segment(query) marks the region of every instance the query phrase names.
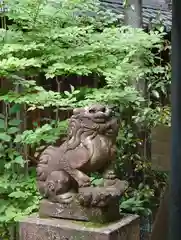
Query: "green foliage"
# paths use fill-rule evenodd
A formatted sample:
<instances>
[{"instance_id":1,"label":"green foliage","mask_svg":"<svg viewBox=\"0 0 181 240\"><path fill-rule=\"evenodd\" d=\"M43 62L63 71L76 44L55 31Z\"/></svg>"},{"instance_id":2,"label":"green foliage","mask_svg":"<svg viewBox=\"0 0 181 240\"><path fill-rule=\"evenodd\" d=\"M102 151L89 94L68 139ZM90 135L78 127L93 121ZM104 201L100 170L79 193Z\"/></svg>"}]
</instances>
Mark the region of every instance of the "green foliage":
<instances>
[{"instance_id":1,"label":"green foliage","mask_svg":"<svg viewBox=\"0 0 181 240\"><path fill-rule=\"evenodd\" d=\"M30 168L29 175L25 176L24 174L18 174L8 172L4 175L0 175L0 212L0 236L4 239L10 239L10 234L9 229L10 225L14 230L14 223L20 220L24 217L29 215L33 212L38 210L40 196L37 191L35 173Z\"/></svg>"},{"instance_id":2,"label":"green foliage","mask_svg":"<svg viewBox=\"0 0 181 240\"><path fill-rule=\"evenodd\" d=\"M92 173L91 176L91 185L94 186L100 186L104 184L104 180L99 173Z\"/></svg>"},{"instance_id":3,"label":"green foliage","mask_svg":"<svg viewBox=\"0 0 181 240\"><path fill-rule=\"evenodd\" d=\"M60 137L60 133L64 134L66 129L66 123L60 122L58 118L54 121L49 120L46 124L33 130L24 129L23 134L21 130L23 124L17 120L18 113L25 109L28 111L33 111L37 108L41 110L51 107L57 112L61 109L71 109L76 106L84 104L77 103L80 98L88 101L94 91L91 91L87 96L88 91L75 89L71 85L71 92L65 92L61 94L57 92L47 91L42 87L38 85L39 75L42 73L48 77L56 76L61 74L67 76L73 73L77 75L85 75L91 73L103 64L102 69L107 63L102 63L105 53L101 57L102 47L102 43L99 47L100 41L98 31L102 31L104 27L112 26L117 19L114 14L108 11L101 11L98 3L91 1L57 1L51 2L40 0L24 0L18 1L10 0L6 2L10 10L2 15L13 21L13 25L0 29L0 78L9 79L13 85L11 90L1 89L0 97L0 101L4 103L6 110L0 118L0 156L1 160L0 177L0 200L1 204L0 215L0 227L7 228L21 217L36 211L40 197L36 190L35 177L28 169L26 152L24 154L24 146L29 145L34 148L43 144L53 143ZM97 64L93 65L97 56L93 57L98 49L99 54ZM33 76L35 80L26 80L26 78ZM11 114L11 106L13 106L13 113Z\"/></svg>"},{"instance_id":4,"label":"green foliage","mask_svg":"<svg viewBox=\"0 0 181 240\"><path fill-rule=\"evenodd\" d=\"M8 169L16 169L17 165L20 165L22 168L24 165L24 161L22 157L19 153L16 148L13 148L13 144L15 133L16 135L19 131L19 126L21 122L16 119L14 115L13 117L14 114L11 114L11 108L9 109L6 105L6 115L1 114L0 117L0 156L1 160L0 162L1 166L0 171L4 171ZM12 146L11 147L11 148L8 147ZM9 114L9 118L8 116ZM8 162L7 160L8 158Z\"/></svg>"},{"instance_id":5,"label":"green foliage","mask_svg":"<svg viewBox=\"0 0 181 240\"><path fill-rule=\"evenodd\" d=\"M32 147L36 147L45 144L51 144L56 143L56 141L60 138L60 134L62 134L64 136L66 134L67 126L67 121L61 121L57 122L52 120L50 124L46 124L41 127L36 128L33 132L33 130L26 130L21 134L17 135L15 141L17 143L21 143L29 145Z\"/></svg>"},{"instance_id":6,"label":"green foliage","mask_svg":"<svg viewBox=\"0 0 181 240\"><path fill-rule=\"evenodd\" d=\"M122 121L117 142L117 155L116 170L121 179L126 179L129 183L129 187L124 196L121 200L120 209L122 211L132 213L136 213L142 215L147 216L159 205L160 201L160 195L165 187L168 180L168 176L166 173L158 172L152 169L151 163L149 158L145 152L145 148L144 144L150 139L148 138L142 138L138 135L140 124L143 123L148 127L153 127L157 124L167 124L169 121L166 114L162 110L161 114L153 113L152 118L147 113L147 116L142 115L142 120L141 118L138 126L137 118L135 122L133 117L131 124L126 120ZM143 114L141 109L137 115L139 119L139 114ZM143 152L138 150L142 148Z\"/></svg>"},{"instance_id":7,"label":"green foliage","mask_svg":"<svg viewBox=\"0 0 181 240\"><path fill-rule=\"evenodd\" d=\"M138 135L138 131L144 127L150 128L161 123L170 124L170 111L157 104L161 99L161 95L167 96L167 90L170 85L170 64L162 64L160 54L164 48L163 33L158 31L147 33L140 29L134 29L116 24L119 17L109 11L102 10L100 4L93 0L65 0L61 1L29 0L8 0L9 11L3 14L13 21L13 25L0 29L0 77L12 83L12 90L0 89L0 100L4 103L6 110L0 117L0 200L7 202L0 209L0 222L4 226L14 222L22 216L28 214L37 209L39 198L35 185L35 176L27 169L27 157L22 149L28 145L35 148L45 144L54 144L65 132L67 123L59 120L58 114L60 110L70 110L75 107L84 106L96 102L101 102L116 105L121 116L122 120L118 142L117 170L121 178L127 179L130 183L130 187L121 204L121 209L134 212L143 213L148 212L154 199L154 195L164 184L165 178L152 171L150 165L145 156L141 156L138 152L138 145L142 144L142 140ZM60 75L66 79L70 76L94 76L98 83L104 80L104 87L97 89L77 89L70 85L70 90L62 93L46 90L39 84L40 74L53 81ZM22 125L16 115L22 111L22 108L30 112L52 108L56 114L56 120L49 119L34 129L25 129L22 133ZM142 85L146 80L147 86L146 98L138 89L138 83ZM101 183L101 176L94 176L92 178L92 184L97 185ZM35 80L25 80L32 76Z\"/></svg>"},{"instance_id":8,"label":"green foliage","mask_svg":"<svg viewBox=\"0 0 181 240\"><path fill-rule=\"evenodd\" d=\"M26 176L23 173L26 167L26 163L22 154L19 148L15 144L15 135L19 132L20 128L21 121L17 120L14 111L16 107L10 107L6 104L6 115L1 114L0 117L0 229L6 229L9 224L14 222L18 220L22 217L28 215L35 210L37 210L38 204L40 197L37 192L35 178L35 174L31 171L26 172Z\"/></svg>"},{"instance_id":9,"label":"green foliage","mask_svg":"<svg viewBox=\"0 0 181 240\"><path fill-rule=\"evenodd\" d=\"M148 216L151 212L150 200L152 199L154 195L154 191L147 185L143 187L141 184L138 186L138 190L134 190L131 192L131 196L125 194L125 195L121 202L120 207L121 211L127 212L130 213L136 213L144 216Z\"/></svg>"},{"instance_id":10,"label":"green foliage","mask_svg":"<svg viewBox=\"0 0 181 240\"><path fill-rule=\"evenodd\" d=\"M95 1L75 1L49 2L41 0L36 0L32 1L28 0L18 1L9 0L10 11L6 15L16 23L12 26L7 30L3 30L2 37L0 43L1 50L0 57L0 72L1 76L10 77L13 81L17 82L17 77L13 79L12 74L16 73L19 76L36 75L43 71L47 78L52 78L56 76L68 76L74 74L83 76L95 73L97 77L102 76L106 79L106 87L99 92L94 90L90 98L96 101L113 101L120 99L119 95L122 94L125 102L127 95L132 95L132 102L137 98L135 89L132 85L140 79L155 71L154 59L154 55L151 51L152 47L161 49L162 45L162 33L152 33L148 34L139 29L133 29L129 27L115 27L111 24L106 26L102 23L112 22L110 21L116 17L113 13L104 12L104 18L102 18L103 11L100 10L99 4ZM23 97L11 92L1 98L3 100L10 99L19 103L25 102L33 107L37 107L42 108L50 106L57 106L61 107L69 105L75 106L75 97L69 96L64 97L59 94L50 91L46 92L43 88L33 86L36 93L24 91ZM164 68L160 66L157 72L164 72ZM93 15L86 13L88 9L95 13ZM104 27L100 29L97 25ZM124 88L128 85L132 87Z\"/></svg>"},{"instance_id":11,"label":"green foliage","mask_svg":"<svg viewBox=\"0 0 181 240\"><path fill-rule=\"evenodd\" d=\"M35 173L34 173L30 171L30 175L26 176L22 174L18 176L19 175L13 174L6 174L1 177L0 186L1 195L5 195L4 196L4 199L0 199L1 206L0 211L0 223L7 223L19 220L24 216L28 216L33 211L38 209L38 205L40 197L38 193L37 192L35 178ZM7 198L5 198L6 195Z\"/></svg>"}]
</instances>

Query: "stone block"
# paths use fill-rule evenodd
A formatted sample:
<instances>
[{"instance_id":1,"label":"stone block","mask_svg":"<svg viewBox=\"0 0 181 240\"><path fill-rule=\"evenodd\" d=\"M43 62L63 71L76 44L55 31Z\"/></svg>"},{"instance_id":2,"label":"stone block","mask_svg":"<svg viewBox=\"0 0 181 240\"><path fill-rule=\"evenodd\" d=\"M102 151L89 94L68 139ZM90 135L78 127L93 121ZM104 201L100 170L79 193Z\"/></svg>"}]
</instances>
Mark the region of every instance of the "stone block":
<instances>
[{"instance_id":1,"label":"stone block","mask_svg":"<svg viewBox=\"0 0 181 240\"><path fill-rule=\"evenodd\" d=\"M39 212L39 216L43 218L56 218L76 220L104 223L108 222L112 222L120 219L119 208L120 203L120 199L123 193L128 187L128 183L124 181L121 181L118 179L114 180L108 180L103 183L107 186L100 186L94 187L92 186L88 187L80 188L78 193L74 193L73 197L70 201L62 203L58 202L53 202L48 199L43 199L40 203ZM110 185L108 184L113 183Z\"/></svg>"},{"instance_id":2,"label":"stone block","mask_svg":"<svg viewBox=\"0 0 181 240\"><path fill-rule=\"evenodd\" d=\"M113 221L120 219L119 208L119 199L113 199L112 204L112 208L111 206L101 207L90 207L80 206L80 204L74 200L69 204L52 203L45 199L41 201L39 209L39 213L40 217L45 218L51 217L56 218L66 219L75 220L87 221L103 223Z\"/></svg>"},{"instance_id":3,"label":"stone block","mask_svg":"<svg viewBox=\"0 0 181 240\"><path fill-rule=\"evenodd\" d=\"M112 223L101 225L96 225L89 222L76 221L59 219L46 219L40 218L35 215L33 215L20 222L19 227L19 240L140 240L139 220L138 216L132 215L126 215L122 217L119 221Z\"/></svg>"}]
</instances>

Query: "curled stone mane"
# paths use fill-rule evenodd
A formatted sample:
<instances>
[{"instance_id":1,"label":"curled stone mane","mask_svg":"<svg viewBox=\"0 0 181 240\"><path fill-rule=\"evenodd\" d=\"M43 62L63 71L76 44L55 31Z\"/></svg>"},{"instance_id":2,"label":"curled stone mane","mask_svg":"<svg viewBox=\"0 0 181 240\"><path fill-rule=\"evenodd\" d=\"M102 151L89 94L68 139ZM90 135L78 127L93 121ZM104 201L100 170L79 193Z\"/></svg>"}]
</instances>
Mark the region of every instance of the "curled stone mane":
<instances>
[{"instance_id":1,"label":"curled stone mane","mask_svg":"<svg viewBox=\"0 0 181 240\"><path fill-rule=\"evenodd\" d=\"M108 125L108 123L110 127L111 116L111 112L110 108L100 105L97 104L90 107L80 108L74 109L73 114L69 121L68 136L66 143L67 141L67 150L72 150L79 146L81 143L84 144L83 141L85 138L89 137L89 139L92 139L96 137L100 133L104 135L105 134L105 130L107 130Z\"/></svg>"},{"instance_id":2,"label":"curled stone mane","mask_svg":"<svg viewBox=\"0 0 181 240\"><path fill-rule=\"evenodd\" d=\"M94 122L89 120L89 124L84 123L85 119L83 119L82 120L81 115L76 116L74 114L69 120L68 134L67 143L67 150L72 150L79 146L81 144L82 138L87 137L89 136L92 140L97 134L97 131L96 131L99 127L99 125L98 124L94 124ZM91 121L91 126L90 124Z\"/></svg>"},{"instance_id":3,"label":"curled stone mane","mask_svg":"<svg viewBox=\"0 0 181 240\"><path fill-rule=\"evenodd\" d=\"M67 150L71 150L76 148L76 147L80 145L81 141L80 135L81 136L83 132L83 128L82 130L80 122L78 119L72 117L69 121L68 133L67 146Z\"/></svg>"}]
</instances>

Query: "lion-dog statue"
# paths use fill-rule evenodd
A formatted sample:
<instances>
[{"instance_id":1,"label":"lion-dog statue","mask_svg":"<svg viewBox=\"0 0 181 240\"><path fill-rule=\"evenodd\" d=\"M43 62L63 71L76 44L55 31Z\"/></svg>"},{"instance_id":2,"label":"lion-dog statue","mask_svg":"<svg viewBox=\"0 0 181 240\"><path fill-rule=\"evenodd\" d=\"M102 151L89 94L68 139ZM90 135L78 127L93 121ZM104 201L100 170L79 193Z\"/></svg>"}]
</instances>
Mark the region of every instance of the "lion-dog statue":
<instances>
[{"instance_id":1,"label":"lion-dog statue","mask_svg":"<svg viewBox=\"0 0 181 240\"><path fill-rule=\"evenodd\" d=\"M104 179L110 181L116 179L115 172L114 174L113 166L116 156L116 138L118 134L119 122L117 118L113 115L113 111L107 106L97 104L92 106L88 107L74 109L72 117L69 119L68 134L67 138L63 144L59 147L50 146L45 149L40 156L37 168L37 174L39 191L44 197L53 202L65 203L70 202L74 194L78 192L80 188L89 187L91 184L90 173L97 172L101 172Z\"/></svg>"}]
</instances>

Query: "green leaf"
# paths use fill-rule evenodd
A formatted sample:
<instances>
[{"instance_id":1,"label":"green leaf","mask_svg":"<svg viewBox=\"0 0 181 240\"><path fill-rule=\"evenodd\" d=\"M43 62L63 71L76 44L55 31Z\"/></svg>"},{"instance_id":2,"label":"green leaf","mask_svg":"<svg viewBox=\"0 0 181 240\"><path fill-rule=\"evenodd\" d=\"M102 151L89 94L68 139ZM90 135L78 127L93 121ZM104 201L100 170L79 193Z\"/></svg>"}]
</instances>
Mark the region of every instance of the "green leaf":
<instances>
[{"instance_id":1,"label":"green leaf","mask_svg":"<svg viewBox=\"0 0 181 240\"><path fill-rule=\"evenodd\" d=\"M27 217L31 214L27 214L26 216L25 212L21 212L18 214L16 214L15 218L14 216L14 221L17 222L21 221L22 220L27 216ZM31 211L30 213L32 213Z\"/></svg>"},{"instance_id":2,"label":"green leaf","mask_svg":"<svg viewBox=\"0 0 181 240\"><path fill-rule=\"evenodd\" d=\"M10 219L11 221L11 218L9 219L10 218L5 215L0 215L0 223L4 223L3 224L9 221ZM9 240L9 239L8 238L8 240Z\"/></svg>"},{"instance_id":3,"label":"green leaf","mask_svg":"<svg viewBox=\"0 0 181 240\"><path fill-rule=\"evenodd\" d=\"M11 220L16 216L17 210L14 206L10 206L6 209L5 214L7 218L6 222L7 220L7 223L10 219Z\"/></svg>"},{"instance_id":4,"label":"green leaf","mask_svg":"<svg viewBox=\"0 0 181 240\"><path fill-rule=\"evenodd\" d=\"M18 143L22 141L22 135L21 134L17 134L14 141L16 143Z\"/></svg>"},{"instance_id":5,"label":"green leaf","mask_svg":"<svg viewBox=\"0 0 181 240\"><path fill-rule=\"evenodd\" d=\"M4 214L4 212L8 205L9 204L8 201L4 200L5 199L0 199L0 216L3 212Z\"/></svg>"},{"instance_id":6,"label":"green leaf","mask_svg":"<svg viewBox=\"0 0 181 240\"><path fill-rule=\"evenodd\" d=\"M2 119L0 119L0 129L5 129L5 121Z\"/></svg>"},{"instance_id":7,"label":"green leaf","mask_svg":"<svg viewBox=\"0 0 181 240\"><path fill-rule=\"evenodd\" d=\"M5 169L11 169L12 165L12 161L10 162L9 162L4 165Z\"/></svg>"},{"instance_id":8,"label":"green leaf","mask_svg":"<svg viewBox=\"0 0 181 240\"><path fill-rule=\"evenodd\" d=\"M26 192L23 192L19 190L20 191L13 192L8 195L10 198L21 198L25 199L30 195Z\"/></svg>"},{"instance_id":9,"label":"green leaf","mask_svg":"<svg viewBox=\"0 0 181 240\"><path fill-rule=\"evenodd\" d=\"M14 114L20 111L21 109L21 105L19 104L15 104L10 108L9 112L10 114Z\"/></svg>"},{"instance_id":10,"label":"green leaf","mask_svg":"<svg viewBox=\"0 0 181 240\"><path fill-rule=\"evenodd\" d=\"M23 122L21 120L13 119L9 121L8 124L8 125L13 126L17 126L21 124L19 123Z\"/></svg>"},{"instance_id":11,"label":"green leaf","mask_svg":"<svg viewBox=\"0 0 181 240\"><path fill-rule=\"evenodd\" d=\"M8 127L7 133L10 134L14 134L18 132L19 130L19 128L15 127L10 127L9 129Z\"/></svg>"},{"instance_id":12,"label":"green leaf","mask_svg":"<svg viewBox=\"0 0 181 240\"><path fill-rule=\"evenodd\" d=\"M73 93L75 89L76 88L72 85L70 85L71 91L71 93Z\"/></svg>"},{"instance_id":13,"label":"green leaf","mask_svg":"<svg viewBox=\"0 0 181 240\"><path fill-rule=\"evenodd\" d=\"M64 94L69 97L70 95L71 97L71 93L67 91L64 91Z\"/></svg>"},{"instance_id":14,"label":"green leaf","mask_svg":"<svg viewBox=\"0 0 181 240\"><path fill-rule=\"evenodd\" d=\"M160 98L160 95L158 91L154 90L153 89L152 94L153 96L158 99Z\"/></svg>"},{"instance_id":15,"label":"green leaf","mask_svg":"<svg viewBox=\"0 0 181 240\"><path fill-rule=\"evenodd\" d=\"M22 156L17 156L13 161L13 163L17 163L18 164L22 167L24 167L25 162Z\"/></svg>"},{"instance_id":16,"label":"green leaf","mask_svg":"<svg viewBox=\"0 0 181 240\"><path fill-rule=\"evenodd\" d=\"M6 117L4 115L0 113L0 118L3 119Z\"/></svg>"},{"instance_id":17,"label":"green leaf","mask_svg":"<svg viewBox=\"0 0 181 240\"><path fill-rule=\"evenodd\" d=\"M0 140L5 141L3 142L8 142L12 139L11 138L8 134L4 133L0 133Z\"/></svg>"},{"instance_id":18,"label":"green leaf","mask_svg":"<svg viewBox=\"0 0 181 240\"><path fill-rule=\"evenodd\" d=\"M40 126L39 125L38 122L33 122L33 126L36 127Z\"/></svg>"},{"instance_id":19,"label":"green leaf","mask_svg":"<svg viewBox=\"0 0 181 240\"><path fill-rule=\"evenodd\" d=\"M98 179L96 179L92 180L91 184L95 186L98 186L103 185L104 181L104 179L102 178Z\"/></svg>"}]
</instances>

